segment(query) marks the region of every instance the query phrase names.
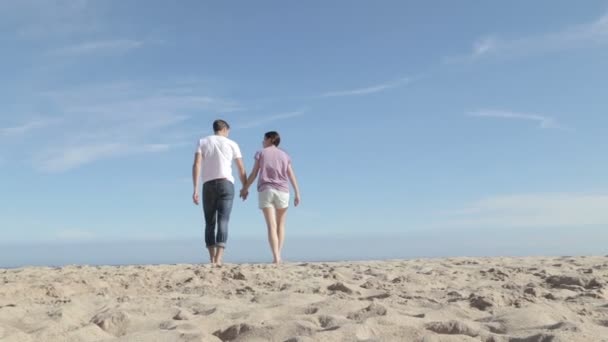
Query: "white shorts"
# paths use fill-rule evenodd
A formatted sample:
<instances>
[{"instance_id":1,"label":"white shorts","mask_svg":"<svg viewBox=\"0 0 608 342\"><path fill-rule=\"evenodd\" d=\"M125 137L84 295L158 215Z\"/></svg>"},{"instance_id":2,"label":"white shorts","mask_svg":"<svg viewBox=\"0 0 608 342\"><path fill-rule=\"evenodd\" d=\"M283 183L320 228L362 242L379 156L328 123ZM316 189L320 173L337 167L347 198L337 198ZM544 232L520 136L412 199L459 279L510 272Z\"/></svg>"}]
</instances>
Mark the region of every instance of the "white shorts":
<instances>
[{"instance_id":1,"label":"white shorts","mask_svg":"<svg viewBox=\"0 0 608 342\"><path fill-rule=\"evenodd\" d=\"M290 196L288 192L285 192L274 189L271 188L258 193L259 197L259 208L262 209L272 207L276 209L286 209L289 205Z\"/></svg>"}]
</instances>

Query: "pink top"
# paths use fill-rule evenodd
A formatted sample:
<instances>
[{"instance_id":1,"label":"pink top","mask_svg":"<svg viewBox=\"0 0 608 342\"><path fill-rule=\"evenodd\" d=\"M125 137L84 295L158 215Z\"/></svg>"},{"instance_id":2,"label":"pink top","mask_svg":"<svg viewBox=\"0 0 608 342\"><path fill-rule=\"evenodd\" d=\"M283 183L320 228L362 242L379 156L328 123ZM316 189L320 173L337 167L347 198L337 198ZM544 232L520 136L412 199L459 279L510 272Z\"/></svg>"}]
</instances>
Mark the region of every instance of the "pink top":
<instances>
[{"instance_id":1,"label":"pink top","mask_svg":"<svg viewBox=\"0 0 608 342\"><path fill-rule=\"evenodd\" d=\"M270 188L285 192L289 192L288 173L288 168L291 163L291 160L288 154L282 150L274 146L271 146L259 151L255 154L255 160L259 161L260 170L259 168L258 191L261 192L270 189Z\"/></svg>"}]
</instances>

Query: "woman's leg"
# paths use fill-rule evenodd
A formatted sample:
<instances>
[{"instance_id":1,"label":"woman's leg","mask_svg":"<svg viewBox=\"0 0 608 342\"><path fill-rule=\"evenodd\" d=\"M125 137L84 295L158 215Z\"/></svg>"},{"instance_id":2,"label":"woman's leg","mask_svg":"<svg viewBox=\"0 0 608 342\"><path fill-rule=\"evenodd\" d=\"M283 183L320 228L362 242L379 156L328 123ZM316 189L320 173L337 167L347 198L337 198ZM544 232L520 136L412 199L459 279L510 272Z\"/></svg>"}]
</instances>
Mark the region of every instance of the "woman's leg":
<instances>
[{"instance_id":1,"label":"woman's leg","mask_svg":"<svg viewBox=\"0 0 608 342\"><path fill-rule=\"evenodd\" d=\"M287 208L283 208L281 209L276 209L277 234L278 238L278 243L279 261L281 258L281 254L284 242L285 234L286 216L287 212Z\"/></svg>"},{"instance_id":2,"label":"woman's leg","mask_svg":"<svg viewBox=\"0 0 608 342\"><path fill-rule=\"evenodd\" d=\"M275 209L272 207L267 207L262 209L266 221L268 232L268 237L269 243L273 256L273 262L276 264L280 263L279 249L279 245L277 231L277 225L275 213Z\"/></svg>"}]
</instances>

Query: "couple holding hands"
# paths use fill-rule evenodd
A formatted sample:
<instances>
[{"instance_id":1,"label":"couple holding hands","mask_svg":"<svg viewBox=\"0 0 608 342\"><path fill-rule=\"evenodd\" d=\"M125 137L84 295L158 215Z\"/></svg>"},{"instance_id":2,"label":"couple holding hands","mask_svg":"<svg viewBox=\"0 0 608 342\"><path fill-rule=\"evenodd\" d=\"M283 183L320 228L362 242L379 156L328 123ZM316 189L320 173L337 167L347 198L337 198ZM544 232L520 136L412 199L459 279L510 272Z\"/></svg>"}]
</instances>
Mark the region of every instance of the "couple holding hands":
<instances>
[{"instance_id":1,"label":"couple holding hands","mask_svg":"<svg viewBox=\"0 0 608 342\"><path fill-rule=\"evenodd\" d=\"M237 143L229 139L230 127L225 120L215 120L213 125L214 134L200 139L196 148L192 173L194 190L193 201L197 206L202 200L205 224L205 241L212 264L221 265L228 236L228 226L235 193L234 186L235 180L232 173L232 163L236 163L240 180L243 186L239 196L245 201L248 197L250 187L258 177L257 191L258 189L259 207L263 213L268 231L268 239L275 264L281 264L281 253L284 241L286 216L290 201L289 182L293 185L294 193L294 205L298 206L300 202L300 193L296 177L288 154L278 147L281 140L279 133L274 131L264 133L263 148L255 154L255 161L251 173L247 176L240 149ZM202 193L199 192L202 178Z\"/></svg>"}]
</instances>

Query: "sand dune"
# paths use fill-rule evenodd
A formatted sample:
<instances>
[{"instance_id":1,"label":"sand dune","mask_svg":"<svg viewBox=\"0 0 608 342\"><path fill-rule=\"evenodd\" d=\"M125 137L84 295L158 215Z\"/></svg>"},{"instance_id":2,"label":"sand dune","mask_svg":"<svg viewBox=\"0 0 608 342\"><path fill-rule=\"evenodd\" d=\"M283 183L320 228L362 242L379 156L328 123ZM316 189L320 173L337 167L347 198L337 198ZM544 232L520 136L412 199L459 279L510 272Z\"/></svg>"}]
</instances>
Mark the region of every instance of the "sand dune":
<instances>
[{"instance_id":1,"label":"sand dune","mask_svg":"<svg viewBox=\"0 0 608 342\"><path fill-rule=\"evenodd\" d=\"M531 257L527 258L462 258L395 261L320 263L290 263L277 267L270 265L226 265L218 269L207 265L174 265L105 267L73 266L58 268L0 269L0 341L12 342L33 341L168 341L480 341L493 342L608 341L608 257Z\"/></svg>"}]
</instances>

